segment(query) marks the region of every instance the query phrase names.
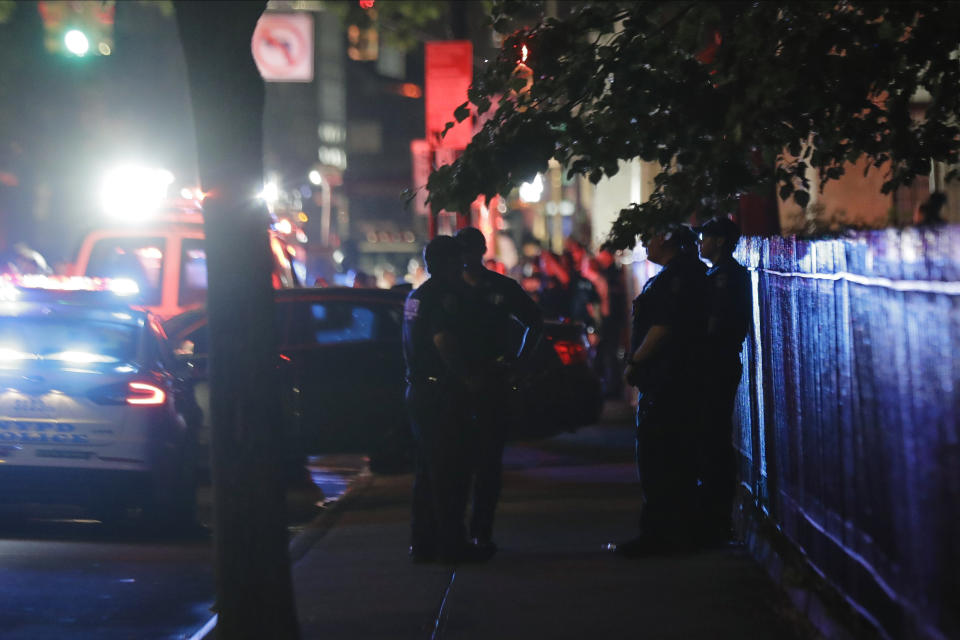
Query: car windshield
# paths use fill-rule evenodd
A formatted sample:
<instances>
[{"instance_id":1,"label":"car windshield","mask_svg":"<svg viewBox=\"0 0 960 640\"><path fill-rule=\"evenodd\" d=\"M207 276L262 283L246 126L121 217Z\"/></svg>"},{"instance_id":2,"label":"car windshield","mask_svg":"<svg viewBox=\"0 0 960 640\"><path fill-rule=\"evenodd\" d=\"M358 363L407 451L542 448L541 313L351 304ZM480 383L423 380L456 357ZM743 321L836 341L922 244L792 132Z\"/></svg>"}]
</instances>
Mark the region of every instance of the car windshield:
<instances>
[{"instance_id":1,"label":"car windshield","mask_svg":"<svg viewBox=\"0 0 960 640\"><path fill-rule=\"evenodd\" d=\"M205 301L207 290L207 269L206 254L203 240L196 238L184 238L182 242L179 296L179 304L185 307L190 305L201 304Z\"/></svg>"},{"instance_id":2,"label":"car windshield","mask_svg":"<svg viewBox=\"0 0 960 640\"><path fill-rule=\"evenodd\" d=\"M0 317L0 369L20 365L27 361L41 360L68 364L91 364L125 362L135 358L137 345L137 327L127 324L77 319L51 318L30 317Z\"/></svg>"},{"instance_id":3,"label":"car windshield","mask_svg":"<svg viewBox=\"0 0 960 640\"><path fill-rule=\"evenodd\" d=\"M146 305L155 305L160 303L164 261L165 244L162 238L123 237L119 238L107 238L97 241L91 253L89 263L86 269L87 276L130 279L137 283L140 294L137 301Z\"/></svg>"}]
</instances>

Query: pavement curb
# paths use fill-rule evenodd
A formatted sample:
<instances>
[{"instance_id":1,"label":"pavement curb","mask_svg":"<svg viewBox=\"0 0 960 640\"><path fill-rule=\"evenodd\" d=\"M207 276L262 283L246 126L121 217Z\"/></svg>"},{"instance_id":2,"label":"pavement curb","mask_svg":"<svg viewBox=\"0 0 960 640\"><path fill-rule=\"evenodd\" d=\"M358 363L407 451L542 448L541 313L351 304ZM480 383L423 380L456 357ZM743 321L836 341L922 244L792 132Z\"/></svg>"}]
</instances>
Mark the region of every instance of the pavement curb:
<instances>
[{"instance_id":1,"label":"pavement curb","mask_svg":"<svg viewBox=\"0 0 960 640\"><path fill-rule=\"evenodd\" d=\"M324 501L321 512L315 518L305 525L304 529L293 537L288 546L291 566L295 565L308 553L310 549L332 529L346 507L359 495L366 491L373 483L373 474L366 468L352 481L337 499Z\"/></svg>"},{"instance_id":2,"label":"pavement curb","mask_svg":"<svg viewBox=\"0 0 960 640\"><path fill-rule=\"evenodd\" d=\"M322 507L322 511L291 539L288 545L288 552L291 568L295 565L309 552L311 548L331 530L344 510L354 498L368 489L373 483L373 475L368 469L364 469L348 486L344 492L337 498L333 500L326 500ZM203 640L214 637L216 626L217 617L215 613L189 640Z\"/></svg>"}]
</instances>

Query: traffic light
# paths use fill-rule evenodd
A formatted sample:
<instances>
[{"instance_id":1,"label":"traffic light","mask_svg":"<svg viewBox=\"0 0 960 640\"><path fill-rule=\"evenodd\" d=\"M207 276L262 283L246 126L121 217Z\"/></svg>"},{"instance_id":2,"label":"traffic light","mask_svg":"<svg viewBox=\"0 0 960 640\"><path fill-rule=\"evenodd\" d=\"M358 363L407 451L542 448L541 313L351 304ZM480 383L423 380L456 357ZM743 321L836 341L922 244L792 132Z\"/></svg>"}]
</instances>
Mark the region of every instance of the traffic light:
<instances>
[{"instance_id":1,"label":"traffic light","mask_svg":"<svg viewBox=\"0 0 960 640\"><path fill-rule=\"evenodd\" d=\"M113 27L116 6L114 0L79 2L52 0L38 2L37 6L43 22L45 31L44 45L48 51L75 57L83 57L89 55L111 55L113 46Z\"/></svg>"}]
</instances>

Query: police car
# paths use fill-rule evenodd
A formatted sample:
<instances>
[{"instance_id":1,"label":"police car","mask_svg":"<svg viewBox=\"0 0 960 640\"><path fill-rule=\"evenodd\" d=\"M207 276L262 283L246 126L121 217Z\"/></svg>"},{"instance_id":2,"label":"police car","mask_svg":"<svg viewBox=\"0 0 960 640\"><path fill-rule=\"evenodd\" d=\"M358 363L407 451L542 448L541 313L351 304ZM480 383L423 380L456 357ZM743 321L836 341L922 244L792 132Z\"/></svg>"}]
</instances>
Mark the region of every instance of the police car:
<instances>
[{"instance_id":1,"label":"police car","mask_svg":"<svg viewBox=\"0 0 960 640\"><path fill-rule=\"evenodd\" d=\"M158 524L184 524L192 521L195 499L193 462L195 433L201 418L190 384L176 374L176 363L159 322L149 312L123 304L123 295L135 293L135 283L72 277L2 276L0 280L0 488L0 514L9 513L11 505L41 504L89 507L101 520L125 517L135 508Z\"/></svg>"}]
</instances>

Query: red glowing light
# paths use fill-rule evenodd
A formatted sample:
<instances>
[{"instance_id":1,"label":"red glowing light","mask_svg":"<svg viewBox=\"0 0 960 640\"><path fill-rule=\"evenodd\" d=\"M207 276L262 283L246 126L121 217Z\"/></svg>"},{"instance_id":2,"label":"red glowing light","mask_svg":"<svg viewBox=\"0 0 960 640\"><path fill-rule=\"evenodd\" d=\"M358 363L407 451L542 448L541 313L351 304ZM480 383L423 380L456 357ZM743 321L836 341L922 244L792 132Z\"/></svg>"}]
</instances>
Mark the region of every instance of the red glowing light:
<instances>
[{"instance_id":1,"label":"red glowing light","mask_svg":"<svg viewBox=\"0 0 960 640\"><path fill-rule=\"evenodd\" d=\"M358 3L361 8L367 10L373 8L375 4L375 0L358 0Z\"/></svg>"},{"instance_id":2,"label":"red glowing light","mask_svg":"<svg viewBox=\"0 0 960 640\"><path fill-rule=\"evenodd\" d=\"M150 384L137 382L130 382L129 385L130 394L126 399L127 404L134 405L140 405L155 406L164 404L165 400L165 392L158 387Z\"/></svg>"},{"instance_id":3,"label":"red glowing light","mask_svg":"<svg viewBox=\"0 0 960 640\"><path fill-rule=\"evenodd\" d=\"M571 341L559 340L553 343L554 349L563 364L567 366L574 364L583 364L587 362L587 354L586 347L580 343Z\"/></svg>"},{"instance_id":4,"label":"red glowing light","mask_svg":"<svg viewBox=\"0 0 960 640\"><path fill-rule=\"evenodd\" d=\"M420 87L416 84L412 83L403 83L400 87L400 94L404 96L404 97L416 99L422 97L422 91Z\"/></svg>"}]
</instances>

